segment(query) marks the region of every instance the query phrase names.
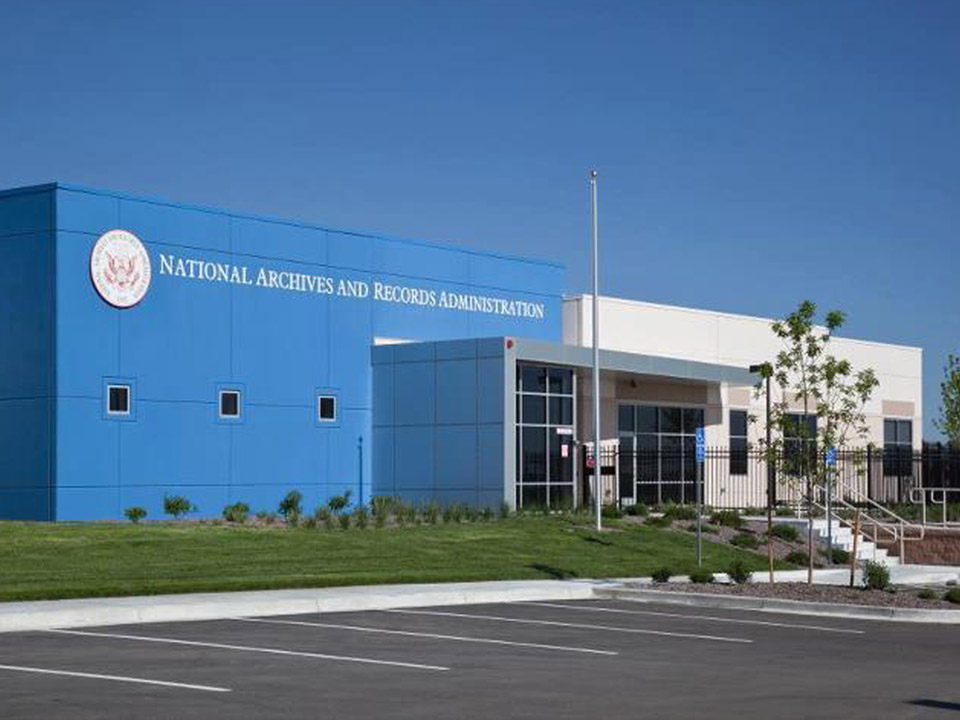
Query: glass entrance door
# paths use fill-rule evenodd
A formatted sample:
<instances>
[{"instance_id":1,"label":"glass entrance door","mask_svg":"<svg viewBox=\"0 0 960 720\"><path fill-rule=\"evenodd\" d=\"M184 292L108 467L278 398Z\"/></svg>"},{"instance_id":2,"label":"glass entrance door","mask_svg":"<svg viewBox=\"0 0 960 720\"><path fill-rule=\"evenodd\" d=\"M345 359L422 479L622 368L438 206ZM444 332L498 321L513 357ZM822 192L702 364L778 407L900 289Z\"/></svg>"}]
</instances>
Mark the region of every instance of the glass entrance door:
<instances>
[{"instance_id":1,"label":"glass entrance door","mask_svg":"<svg viewBox=\"0 0 960 720\"><path fill-rule=\"evenodd\" d=\"M574 501L574 447L575 425L574 390L575 379L572 368L519 364L517 370L517 453L516 498L517 508L572 508Z\"/></svg>"}]
</instances>

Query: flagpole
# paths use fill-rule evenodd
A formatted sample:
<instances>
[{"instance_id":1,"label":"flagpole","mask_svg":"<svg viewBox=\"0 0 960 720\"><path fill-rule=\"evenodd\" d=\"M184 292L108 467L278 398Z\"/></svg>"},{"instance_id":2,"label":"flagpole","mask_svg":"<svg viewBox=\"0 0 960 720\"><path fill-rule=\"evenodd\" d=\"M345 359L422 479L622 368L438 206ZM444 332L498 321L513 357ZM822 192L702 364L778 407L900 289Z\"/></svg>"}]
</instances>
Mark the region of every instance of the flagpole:
<instances>
[{"instance_id":1,"label":"flagpole","mask_svg":"<svg viewBox=\"0 0 960 720\"><path fill-rule=\"evenodd\" d=\"M593 297L592 308L593 371L592 386L593 401L594 477L595 509L596 528L599 532L602 528L602 502L600 435L600 390L599 357L599 306L598 283L598 233L597 210L597 172L594 168L590 173L592 240Z\"/></svg>"}]
</instances>

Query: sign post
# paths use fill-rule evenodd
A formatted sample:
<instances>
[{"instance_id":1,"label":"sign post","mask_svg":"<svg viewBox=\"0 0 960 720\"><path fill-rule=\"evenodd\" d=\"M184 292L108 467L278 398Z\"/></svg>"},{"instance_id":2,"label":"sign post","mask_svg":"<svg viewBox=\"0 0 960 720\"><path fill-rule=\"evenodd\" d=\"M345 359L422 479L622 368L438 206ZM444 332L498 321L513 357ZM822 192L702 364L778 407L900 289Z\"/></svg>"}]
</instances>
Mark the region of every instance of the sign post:
<instances>
[{"instance_id":1,"label":"sign post","mask_svg":"<svg viewBox=\"0 0 960 720\"><path fill-rule=\"evenodd\" d=\"M828 553L828 565L833 563L832 526L832 492L833 476L837 463L837 449L834 445L827 449L825 458L827 467L826 478L826 502Z\"/></svg>"},{"instance_id":2,"label":"sign post","mask_svg":"<svg viewBox=\"0 0 960 720\"><path fill-rule=\"evenodd\" d=\"M696 528L697 550L697 561L698 567L702 567L702 534L701 530L702 518L702 492L703 470L706 452L704 428L701 426L696 428L696 434L695 438L696 446L697 478L696 483Z\"/></svg>"}]
</instances>

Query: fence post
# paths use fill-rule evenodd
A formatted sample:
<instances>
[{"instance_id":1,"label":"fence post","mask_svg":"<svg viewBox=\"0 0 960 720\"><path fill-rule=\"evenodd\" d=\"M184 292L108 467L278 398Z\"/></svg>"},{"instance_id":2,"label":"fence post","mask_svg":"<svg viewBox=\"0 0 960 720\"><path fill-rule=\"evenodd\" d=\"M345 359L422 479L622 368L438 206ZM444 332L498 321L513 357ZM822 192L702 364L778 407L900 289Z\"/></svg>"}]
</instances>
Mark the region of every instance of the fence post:
<instances>
[{"instance_id":1,"label":"fence post","mask_svg":"<svg viewBox=\"0 0 960 720\"><path fill-rule=\"evenodd\" d=\"M855 572L857 560L857 548L860 532L860 511L858 508L855 517L853 539L853 544L851 556L850 575L850 587L853 588L855 580Z\"/></svg>"},{"instance_id":2,"label":"fence post","mask_svg":"<svg viewBox=\"0 0 960 720\"><path fill-rule=\"evenodd\" d=\"M900 564L903 565L905 564L905 548L904 527L904 523L902 519L899 524L900 540Z\"/></svg>"}]
</instances>

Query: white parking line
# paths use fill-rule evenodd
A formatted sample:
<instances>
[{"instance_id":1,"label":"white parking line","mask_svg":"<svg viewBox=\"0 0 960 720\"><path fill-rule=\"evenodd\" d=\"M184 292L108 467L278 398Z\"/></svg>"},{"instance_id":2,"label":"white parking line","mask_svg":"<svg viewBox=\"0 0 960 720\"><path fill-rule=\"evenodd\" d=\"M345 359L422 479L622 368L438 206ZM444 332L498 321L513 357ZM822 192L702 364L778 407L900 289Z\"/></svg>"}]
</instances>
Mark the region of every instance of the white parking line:
<instances>
[{"instance_id":1,"label":"white parking line","mask_svg":"<svg viewBox=\"0 0 960 720\"><path fill-rule=\"evenodd\" d=\"M685 633L621 627L531 619L526 619L487 615L421 610L392 609L383 611L389 613L412 614L486 620L515 623L576 628L581 629L605 630L625 633L696 639L724 642L750 644L753 640L742 638Z\"/></svg>"},{"instance_id":2,"label":"white parking line","mask_svg":"<svg viewBox=\"0 0 960 720\"><path fill-rule=\"evenodd\" d=\"M378 628L372 627L301 621L264 619L260 618L234 618L239 621L313 627L386 634L453 641L493 644L541 649L613 656L618 655L616 651L548 644L513 641L498 639L439 634Z\"/></svg>"},{"instance_id":3,"label":"white parking line","mask_svg":"<svg viewBox=\"0 0 960 720\"><path fill-rule=\"evenodd\" d=\"M0 670L73 677L90 679L103 680L160 686L182 689L187 689L212 692L231 692L230 688L182 683L130 677L99 674L22 666L0 665Z\"/></svg>"},{"instance_id":4,"label":"white parking line","mask_svg":"<svg viewBox=\"0 0 960 720\"><path fill-rule=\"evenodd\" d=\"M397 661L391 661L360 657L325 654L270 648L237 645L157 637L69 630L48 630L44 632L81 636L140 641L229 650L289 656L378 665L437 671L448 671L447 667Z\"/></svg>"},{"instance_id":5,"label":"white parking line","mask_svg":"<svg viewBox=\"0 0 960 720\"><path fill-rule=\"evenodd\" d=\"M599 612L679 618L684 618L741 624L746 624L766 626L851 634L866 634L863 630L788 623L713 616L653 611L619 609L621 608L594 607L543 602L524 602L520 604L543 607L548 607L595 612Z\"/></svg>"}]
</instances>

